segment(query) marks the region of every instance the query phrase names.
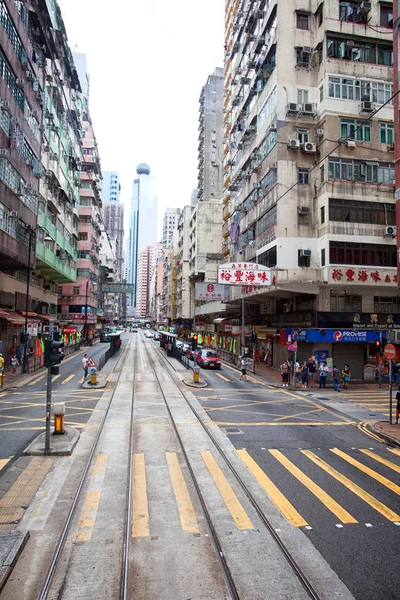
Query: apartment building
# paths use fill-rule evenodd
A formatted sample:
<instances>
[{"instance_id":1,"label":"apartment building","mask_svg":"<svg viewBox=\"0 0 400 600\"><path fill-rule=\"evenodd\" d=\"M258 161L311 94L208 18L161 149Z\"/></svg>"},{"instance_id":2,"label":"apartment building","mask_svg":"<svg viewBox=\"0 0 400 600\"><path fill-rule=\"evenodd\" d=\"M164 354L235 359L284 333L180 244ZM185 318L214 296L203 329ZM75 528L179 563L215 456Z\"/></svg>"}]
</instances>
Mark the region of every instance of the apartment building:
<instances>
[{"instance_id":1,"label":"apartment building","mask_svg":"<svg viewBox=\"0 0 400 600\"><path fill-rule=\"evenodd\" d=\"M156 267L158 258L161 256L162 248L161 244L155 243L150 246L146 246L143 250L139 251L137 268L138 272L137 313L137 317L142 318L146 317L150 315L151 298L150 295L151 287L150 285L152 273Z\"/></svg>"},{"instance_id":2,"label":"apartment building","mask_svg":"<svg viewBox=\"0 0 400 600\"><path fill-rule=\"evenodd\" d=\"M259 308L252 316L253 332L262 327L264 342L273 342L273 364L278 365L287 355L287 341L297 336L300 360L319 352L339 363L352 362L354 376L362 378L373 371L378 331L400 326L400 305L397 293L394 178L393 71L393 40L391 4L376 2L273 0L267 1L227 0L225 31L225 108L223 230L225 262L234 262L241 268L246 262L256 262L271 268L271 287L255 290L249 285L246 295L247 303ZM231 306L238 310L240 289L231 287ZM254 350L260 351L260 340Z\"/></svg>"},{"instance_id":3,"label":"apartment building","mask_svg":"<svg viewBox=\"0 0 400 600\"><path fill-rule=\"evenodd\" d=\"M177 285L176 308L177 321L184 325L189 325L191 321L192 307L193 301L191 298L191 290L189 277L190 273L189 268L189 225L191 214L191 206L186 205L182 210L179 216L177 228L178 229L177 256Z\"/></svg>"},{"instance_id":4,"label":"apartment building","mask_svg":"<svg viewBox=\"0 0 400 600\"><path fill-rule=\"evenodd\" d=\"M399 115L400 104L398 95L399 91L400 74L399 73L399 54L400 32L399 26L400 6L398 0L393 3L393 31L394 35L393 39L394 55L394 92L396 95L394 105L394 114ZM396 203L396 218L397 240L397 247L400 248L400 126L399 119L394 119L395 135L394 141L395 145L395 169L396 189L395 193ZM397 287L400 288L400 257L398 254L397 271Z\"/></svg>"},{"instance_id":5,"label":"apartment building","mask_svg":"<svg viewBox=\"0 0 400 600\"><path fill-rule=\"evenodd\" d=\"M167 248L171 245L174 233L177 228L180 213L182 209L176 208L167 208L164 212L163 218L162 231L162 244L163 248Z\"/></svg>"}]
</instances>

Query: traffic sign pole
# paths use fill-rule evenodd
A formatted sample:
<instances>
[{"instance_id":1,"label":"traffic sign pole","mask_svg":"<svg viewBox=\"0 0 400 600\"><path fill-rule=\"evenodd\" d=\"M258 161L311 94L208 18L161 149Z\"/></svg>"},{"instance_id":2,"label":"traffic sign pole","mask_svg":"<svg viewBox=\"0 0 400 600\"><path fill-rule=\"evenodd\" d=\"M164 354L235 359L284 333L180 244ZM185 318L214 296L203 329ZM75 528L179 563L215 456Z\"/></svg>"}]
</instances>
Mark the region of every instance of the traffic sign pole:
<instances>
[{"instance_id":1,"label":"traffic sign pole","mask_svg":"<svg viewBox=\"0 0 400 600\"><path fill-rule=\"evenodd\" d=\"M392 375L392 360L390 360L389 363L389 403L390 407L389 414L389 419L391 426L392 424L392 411L393 397L392 390L393 392Z\"/></svg>"}]
</instances>

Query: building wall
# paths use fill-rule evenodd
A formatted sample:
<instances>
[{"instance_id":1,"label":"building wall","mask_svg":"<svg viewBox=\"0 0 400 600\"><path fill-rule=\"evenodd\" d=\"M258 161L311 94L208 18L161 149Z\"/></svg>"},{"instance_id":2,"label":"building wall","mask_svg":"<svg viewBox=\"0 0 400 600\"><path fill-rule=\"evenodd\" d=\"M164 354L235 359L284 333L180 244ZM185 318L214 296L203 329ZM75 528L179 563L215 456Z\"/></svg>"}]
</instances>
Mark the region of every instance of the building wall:
<instances>
[{"instance_id":1,"label":"building wall","mask_svg":"<svg viewBox=\"0 0 400 600\"><path fill-rule=\"evenodd\" d=\"M162 230L162 244L164 248L169 247L172 241L173 235L177 227L179 217L181 210L178 208L167 208L164 213L163 219Z\"/></svg>"}]
</instances>

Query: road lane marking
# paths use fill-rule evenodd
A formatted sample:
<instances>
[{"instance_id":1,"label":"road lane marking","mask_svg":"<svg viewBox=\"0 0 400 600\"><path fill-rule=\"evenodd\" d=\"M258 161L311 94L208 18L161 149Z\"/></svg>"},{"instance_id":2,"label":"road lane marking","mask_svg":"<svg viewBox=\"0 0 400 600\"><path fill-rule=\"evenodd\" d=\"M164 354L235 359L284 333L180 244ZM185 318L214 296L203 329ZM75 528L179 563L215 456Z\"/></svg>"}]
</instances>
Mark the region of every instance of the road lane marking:
<instances>
[{"instance_id":1,"label":"road lane marking","mask_svg":"<svg viewBox=\"0 0 400 600\"><path fill-rule=\"evenodd\" d=\"M72 375L69 375L66 379L61 382L61 385L63 385L67 383L74 377L75 377L75 374L70 374Z\"/></svg>"},{"instance_id":2,"label":"road lane marking","mask_svg":"<svg viewBox=\"0 0 400 600\"><path fill-rule=\"evenodd\" d=\"M371 477L398 495L400 495L400 487L388 479L372 469L337 448L334 448L329 450L343 459L353 466L357 468Z\"/></svg>"},{"instance_id":3,"label":"road lane marking","mask_svg":"<svg viewBox=\"0 0 400 600\"><path fill-rule=\"evenodd\" d=\"M356 424L352 422L335 422L325 421L303 422L275 422L277 421L270 422L266 421L262 422L248 423L250 422L224 422L214 421L215 425L226 427L249 427L272 426L284 427L289 426L325 426L353 426Z\"/></svg>"},{"instance_id":4,"label":"road lane marking","mask_svg":"<svg viewBox=\"0 0 400 600\"><path fill-rule=\"evenodd\" d=\"M84 542L91 539L96 520L101 497L101 493L103 486L108 459L108 455L98 455L95 463L87 492L78 527L78 532L75 537L75 541L80 542Z\"/></svg>"},{"instance_id":5,"label":"road lane marking","mask_svg":"<svg viewBox=\"0 0 400 600\"><path fill-rule=\"evenodd\" d=\"M0 471L6 466L10 459L0 459Z\"/></svg>"},{"instance_id":6,"label":"road lane marking","mask_svg":"<svg viewBox=\"0 0 400 600\"><path fill-rule=\"evenodd\" d=\"M177 456L175 452L166 452L166 457L170 475L178 507L181 525L184 530L194 533L200 532L197 525L196 516L190 497Z\"/></svg>"},{"instance_id":7,"label":"road lane marking","mask_svg":"<svg viewBox=\"0 0 400 600\"><path fill-rule=\"evenodd\" d=\"M400 449L394 448L387 448L389 451L399 456L400 456Z\"/></svg>"},{"instance_id":8,"label":"road lane marking","mask_svg":"<svg viewBox=\"0 0 400 600\"><path fill-rule=\"evenodd\" d=\"M55 382L61 375L59 374L57 375L56 375L52 377L52 382Z\"/></svg>"},{"instance_id":9,"label":"road lane marking","mask_svg":"<svg viewBox=\"0 0 400 600\"><path fill-rule=\"evenodd\" d=\"M360 453L361 452L372 458L378 462L399 473L400 473L400 466L394 463L383 458L371 451L366 449L360 449Z\"/></svg>"},{"instance_id":10,"label":"road lane marking","mask_svg":"<svg viewBox=\"0 0 400 600\"><path fill-rule=\"evenodd\" d=\"M149 515L146 478L144 454L134 454L133 461L133 496L132 519L132 538L148 537L150 535L149 528Z\"/></svg>"},{"instance_id":11,"label":"road lane marking","mask_svg":"<svg viewBox=\"0 0 400 600\"><path fill-rule=\"evenodd\" d=\"M400 517L382 503L352 481L332 467L311 451L307 450L302 450L301 452L317 465L368 504L374 509L385 517L390 521L395 522L399 521Z\"/></svg>"},{"instance_id":12,"label":"road lane marking","mask_svg":"<svg viewBox=\"0 0 400 600\"><path fill-rule=\"evenodd\" d=\"M286 457L278 450L269 450L269 453L277 460L297 479L329 509L341 522L346 524L359 522L354 517L341 506L328 494L319 486L306 475Z\"/></svg>"},{"instance_id":13,"label":"road lane marking","mask_svg":"<svg viewBox=\"0 0 400 600\"><path fill-rule=\"evenodd\" d=\"M254 529L251 521L226 478L210 451L202 451L201 455L229 511L238 529L243 530Z\"/></svg>"},{"instance_id":14,"label":"road lane marking","mask_svg":"<svg viewBox=\"0 0 400 600\"><path fill-rule=\"evenodd\" d=\"M45 375L41 375L41 376L35 379L30 383L28 385L32 386L34 385L45 378L47 376Z\"/></svg>"},{"instance_id":15,"label":"road lane marking","mask_svg":"<svg viewBox=\"0 0 400 600\"><path fill-rule=\"evenodd\" d=\"M216 373L217 376L223 380L227 382L230 382L230 380L221 374L220 373Z\"/></svg>"},{"instance_id":16,"label":"road lane marking","mask_svg":"<svg viewBox=\"0 0 400 600\"><path fill-rule=\"evenodd\" d=\"M271 499L275 505L289 522L296 527L301 527L309 525L306 520L302 517L290 502L275 485L249 454L246 450L236 450L238 455L261 486Z\"/></svg>"}]
</instances>

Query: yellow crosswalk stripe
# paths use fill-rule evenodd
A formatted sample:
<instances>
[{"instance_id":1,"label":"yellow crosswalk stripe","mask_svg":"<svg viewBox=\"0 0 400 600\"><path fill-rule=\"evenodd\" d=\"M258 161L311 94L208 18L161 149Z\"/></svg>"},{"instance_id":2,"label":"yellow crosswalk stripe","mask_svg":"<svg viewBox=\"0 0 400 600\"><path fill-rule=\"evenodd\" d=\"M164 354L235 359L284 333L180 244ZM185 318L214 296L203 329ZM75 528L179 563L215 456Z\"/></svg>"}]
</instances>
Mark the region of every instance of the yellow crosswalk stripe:
<instances>
[{"instance_id":1,"label":"yellow crosswalk stripe","mask_svg":"<svg viewBox=\"0 0 400 600\"><path fill-rule=\"evenodd\" d=\"M184 478L175 452L166 452L166 457L177 504L182 528L187 531L194 533L198 533L199 531L196 520L196 516Z\"/></svg>"},{"instance_id":2,"label":"yellow crosswalk stripe","mask_svg":"<svg viewBox=\"0 0 400 600\"><path fill-rule=\"evenodd\" d=\"M52 382L55 382L61 375L59 374L57 375L56 375L52 377Z\"/></svg>"},{"instance_id":3,"label":"yellow crosswalk stripe","mask_svg":"<svg viewBox=\"0 0 400 600\"><path fill-rule=\"evenodd\" d=\"M69 375L66 379L61 382L61 385L63 385L67 383L74 377L75 377L75 374L70 374L72 375Z\"/></svg>"},{"instance_id":4,"label":"yellow crosswalk stripe","mask_svg":"<svg viewBox=\"0 0 400 600\"><path fill-rule=\"evenodd\" d=\"M275 505L290 523L296 527L300 527L308 525L307 521L302 517L286 497L282 493L248 453L246 450L237 450L236 452L255 478L271 499Z\"/></svg>"},{"instance_id":5,"label":"yellow crosswalk stripe","mask_svg":"<svg viewBox=\"0 0 400 600\"><path fill-rule=\"evenodd\" d=\"M319 486L314 482L278 450L269 450L270 453L297 479L307 488L342 522L347 524L352 523L357 523L358 521L342 507L329 495Z\"/></svg>"},{"instance_id":6,"label":"yellow crosswalk stripe","mask_svg":"<svg viewBox=\"0 0 400 600\"><path fill-rule=\"evenodd\" d=\"M360 453L361 452L375 460L399 473L400 473L400 466L385 459L371 451L367 449L360 449Z\"/></svg>"},{"instance_id":7,"label":"yellow crosswalk stripe","mask_svg":"<svg viewBox=\"0 0 400 600\"><path fill-rule=\"evenodd\" d=\"M144 454L134 454L133 461L133 496L132 519L132 538L148 537L150 535L149 528L149 515L145 466Z\"/></svg>"},{"instance_id":8,"label":"yellow crosswalk stripe","mask_svg":"<svg viewBox=\"0 0 400 600\"><path fill-rule=\"evenodd\" d=\"M227 382L231 381L230 380L224 376L219 373L216 373L217 376L223 380Z\"/></svg>"},{"instance_id":9,"label":"yellow crosswalk stripe","mask_svg":"<svg viewBox=\"0 0 400 600\"><path fill-rule=\"evenodd\" d=\"M226 478L214 458L210 451L202 451L201 454L204 461L232 517L237 527L242 530L253 529L253 526L251 521Z\"/></svg>"},{"instance_id":10,"label":"yellow crosswalk stripe","mask_svg":"<svg viewBox=\"0 0 400 600\"><path fill-rule=\"evenodd\" d=\"M100 503L102 487L103 486L108 459L108 455L100 454L96 459L85 500L85 501L78 527L78 531L75 537L75 541L82 542L89 541L92 537L93 531L96 521L98 510Z\"/></svg>"},{"instance_id":11,"label":"yellow crosswalk stripe","mask_svg":"<svg viewBox=\"0 0 400 600\"><path fill-rule=\"evenodd\" d=\"M30 382L28 385L32 386L34 385L45 378L46 376L47 375L43 375L39 377Z\"/></svg>"},{"instance_id":12,"label":"yellow crosswalk stripe","mask_svg":"<svg viewBox=\"0 0 400 600\"><path fill-rule=\"evenodd\" d=\"M329 450L338 456L342 458L350 464L355 467L362 471L398 495L400 495L400 487L391 481L387 478L381 475L377 472L355 459L346 453L336 448Z\"/></svg>"},{"instance_id":13,"label":"yellow crosswalk stripe","mask_svg":"<svg viewBox=\"0 0 400 600\"><path fill-rule=\"evenodd\" d=\"M387 448L389 451L399 456L400 456L400 449L394 448Z\"/></svg>"},{"instance_id":14,"label":"yellow crosswalk stripe","mask_svg":"<svg viewBox=\"0 0 400 600\"><path fill-rule=\"evenodd\" d=\"M0 471L6 466L10 459L0 459Z\"/></svg>"},{"instance_id":15,"label":"yellow crosswalk stripe","mask_svg":"<svg viewBox=\"0 0 400 600\"><path fill-rule=\"evenodd\" d=\"M309 450L302 450L301 452L326 472L342 484L390 521L397 522L400 520L400 516L395 513L390 509L359 486L325 462L318 456Z\"/></svg>"}]
</instances>

